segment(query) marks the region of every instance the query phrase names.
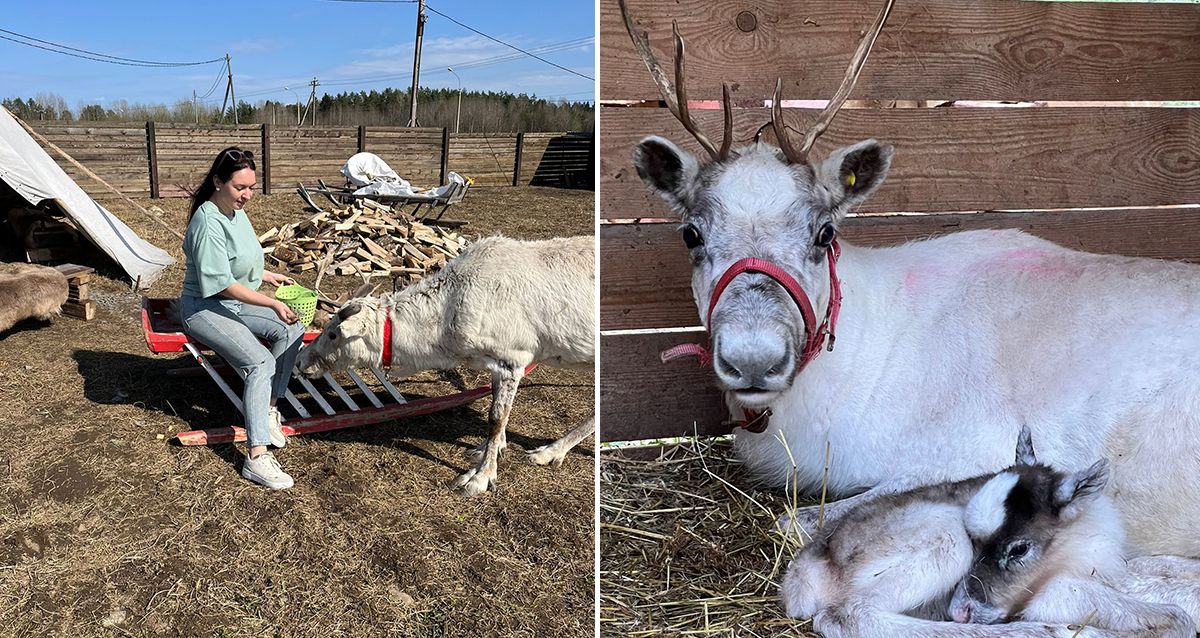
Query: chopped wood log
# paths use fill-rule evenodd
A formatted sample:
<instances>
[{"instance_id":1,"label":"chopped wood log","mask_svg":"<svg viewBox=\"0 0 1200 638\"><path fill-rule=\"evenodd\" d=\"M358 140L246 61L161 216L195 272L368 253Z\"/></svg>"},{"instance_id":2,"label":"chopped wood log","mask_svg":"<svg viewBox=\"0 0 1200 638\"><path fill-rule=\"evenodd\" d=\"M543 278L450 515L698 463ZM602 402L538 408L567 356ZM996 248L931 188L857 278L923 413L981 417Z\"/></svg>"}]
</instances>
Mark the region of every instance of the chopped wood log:
<instances>
[{"instance_id":1,"label":"chopped wood log","mask_svg":"<svg viewBox=\"0 0 1200 638\"><path fill-rule=\"evenodd\" d=\"M390 276L397 280L394 284L401 286L417 281L456 256L467 243L462 235L441 227L418 222L410 215L369 199L360 199L349 205L318 213L300 222L270 229L259 236L265 254L293 273L316 269L318 274L357 275L366 280L374 276Z\"/></svg>"}]
</instances>

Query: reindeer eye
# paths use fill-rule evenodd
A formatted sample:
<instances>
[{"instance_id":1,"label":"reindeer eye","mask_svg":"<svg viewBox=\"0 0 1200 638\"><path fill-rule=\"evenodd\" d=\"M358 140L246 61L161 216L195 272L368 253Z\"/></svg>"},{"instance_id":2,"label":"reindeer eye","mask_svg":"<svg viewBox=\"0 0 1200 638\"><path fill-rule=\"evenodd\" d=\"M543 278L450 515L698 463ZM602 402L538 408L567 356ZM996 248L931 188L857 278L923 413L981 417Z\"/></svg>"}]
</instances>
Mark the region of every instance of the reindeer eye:
<instances>
[{"instance_id":1,"label":"reindeer eye","mask_svg":"<svg viewBox=\"0 0 1200 638\"><path fill-rule=\"evenodd\" d=\"M339 334L339 329L336 328L330 331L329 332L329 338L332 342L333 341L337 339Z\"/></svg>"},{"instance_id":2,"label":"reindeer eye","mask_svg":"<svg viewBox=\"0 0 1200 638\"><path fill-rule=\"evenodd\" d=\"M1026 556L1030 548L1030 544L1026 541L1017 541L1009 545L1006 552L1005 558L1007 562L1017 561Z\"/></svg>"},{"instance_id":3,"label":"reindeer eye","mask_svg":"<svg viewBox=\"0 0 1200 638\"><path fill-rule=\"evenodd\" d=\"M688 249L693 249L703 244L703 239L697 229L691 225L687 225L681 231L683 240Z\"/></svg>"},{"instance_id":4,"label":"reindeer eye","mask_svg":"<svg viewBox=\"0 0 1200 638\"><path fill-rule=\"evenodd\" d=\"M817 233L815 242L818 247L826 247L830 246L835 237L836 232L832 224L825 223Z\"/></svg>"}]
</instances>

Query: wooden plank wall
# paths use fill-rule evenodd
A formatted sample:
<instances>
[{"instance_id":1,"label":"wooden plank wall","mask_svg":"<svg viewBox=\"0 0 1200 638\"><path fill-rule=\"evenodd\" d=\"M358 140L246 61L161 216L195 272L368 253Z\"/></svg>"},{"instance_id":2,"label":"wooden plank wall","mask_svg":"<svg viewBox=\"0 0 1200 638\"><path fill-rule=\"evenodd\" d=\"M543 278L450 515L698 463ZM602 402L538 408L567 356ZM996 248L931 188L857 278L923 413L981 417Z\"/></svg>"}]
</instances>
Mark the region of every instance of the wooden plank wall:
<instances>
[{"instance_id":1,"label":"wooden plank wall","mask_svg":"<svg viewBox=\"0 0 1200 638\"><path fill-rule=\"evenodd\" d=\"M148 171L148 152L145 123L51 123L31 121L30 126L54 144L61 147L90 170L123 192L135 196L148 197L150 189ZM86 191L96 193L104 191L103 187L74 166L58 157L54 150L46 150L67 173L74 180Z\"/></svg>"},{"instance_id":2,"label":"wooden plank wall","mask_svg":"<svg viewBox=\"0 0 1200 638\"><path fill-rule=\"evenodd\" d=\"M843 229L847 242L882 246L961 229L1018 228L1082 250L1200 261L1200 114L1200 110L1135 104L1100 107L1060 103L1200 100L1200 6L1180 4L1124 4L927 0L919 3L898 1L851 98L862 100L1055 100L1055 105L1032 108L844 109L814 149L817 158L840 146L872 137L896 146L889 180ZM656 354L670 345L704 339L690 289L691 270L670 209L643 187L632 165L632 148L644 135L662 134L698 156L702 149L664 108L629 108L631 101L657 104L660 98L620 21L616 0L601 0L601 167L601 438L610 441L729 431L711 373L690 362L658 363ZM784 78L784 100L827 99L839 83L850 55L882 4L769 0L751 5L686 0L670 3L629 0L630 11L669 70L671 21L676 19L687 44L688 93L691 100L719 100L721 81L731 82L736 145L749 142L755 130L771 117L765 107L778 76ZM721 134L720 110L693 110L693 117L712 140ZM801 132L816 117L813 109L788 108L784 117ZM1025 212L977 212L1024 208Z\"/></svg>"},{"instance_id":3,"label":"wooden plank wall","mask_svg":"<svg viewBox=\"0 0 1200 638\"><path fill-rule=\"evenodd\" d=\"M30 122L33 128L127 195L145 197L151 195L146 123L99 124ZM203 125L154 123L160 197L183 197L202 178L218 150L235 145L254 152L261 172L263 168L262 127L258 125ZM271 189L285 192L292 190L298 182L314 185L319 178L334 186L345 183L339 169L359 148L358 127L269 127ZM441 184L442 129L365 126L364 149L381 156L394 170L417 187L430 188ZM516 155L516 133L449 135L448 169L473 178L478 186L511 186ZM579 171L580 156L595 153L591 137L565 133L526 133L520 183L527 186L537 173L558 175L555 186L594 187L590 178L583 183L573 172L568 180L565 171ZM85 190L99 195L105 190L52 151L48 151ZM576 139L588 140L586 152L582 152ZM552 145L551 141L570 139L572 143Z\"/></svg>"}]
</instances>

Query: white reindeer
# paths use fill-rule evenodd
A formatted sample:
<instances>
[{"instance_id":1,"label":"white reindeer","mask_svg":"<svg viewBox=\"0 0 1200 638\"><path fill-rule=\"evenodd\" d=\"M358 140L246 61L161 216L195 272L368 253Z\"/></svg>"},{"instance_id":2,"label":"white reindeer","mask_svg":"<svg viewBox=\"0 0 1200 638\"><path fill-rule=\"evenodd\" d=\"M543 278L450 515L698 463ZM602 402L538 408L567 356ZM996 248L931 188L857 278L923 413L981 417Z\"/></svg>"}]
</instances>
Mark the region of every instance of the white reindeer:
<instances>
[{"instance_id":1,"label":"white reindeer","mask_svg":"<svg viewBox=\"0 0 1200 638\"><path fill-rule=\"evenodd\" d=\"M528 365L534 363L591 370L595 360L595 237L584 236L536 241L523 241L501 237L484 238L470 245L439 272L395 294L349 301L315 341L301 351L296 367L309 377L346 368L383 364L402 377L424 370L453 368L460 365L488 371L492 374L492 399L487 440L473 452L480 457L477 466L458 477L453 486L468 497L496 487L497 459L507 446L505 430L517 389ZM571 449L594 431L595 413L556 441L528 452L528 460L537 465L560 464ZM391 321L390 353L384 361L385 322Z\"/></svg>"},{"instance_id":2,"label":"white reindeer","mask_svg":"<svg viewBox=\"0 0 1200 638\"><path fill-rule=\"evenodd\" d=\"M1056 469L1079 470L1096 458L1112 459L1112 492L1135 552L1197 556L1200 550L1200 340L1200 266L1076 252L1015 230L962 232L888 248L864 248L843 243L834 269L838 229L849 211L869 197L886 178L894 149L870 139L834 151L823 161L809 160L808 149L839 107L886 17L889 2L859 49L842 88L798 149L783 125L778 84L772 125L780 147L761 142L731 151L731 116L726 98L725 136L719 150L690 122L680 71L674 87L626 13L626 26L674 113L712 157L705 164L661 136L645 137L633 151L639 177L681 216L681 232L692 264L694 297L709 335L712 367L731 409L767 431L737 433L734 446L749 468L769 485L784 486L794 477L801 491L821 486L827 443L833 450L827 489L836 498L865 493L827 507L826 517L836 518L853 503L920 485L961 479L1005 468L1019 428L1027 423L1041 442L1040 457ZM812 525L815 507L797 513L796 526ZM676 32L677 72L682 70L683 45Z\"/></svg>"},{"instance_id":3,"label":"white reindeer","mask_svg":"<svg viewBox=\"0 0 1200 638\"><path fill-rule=\"evenodd\" d=\"M789 616L813 618L813 628L828 638L1040 638L1049 636L1109 638L1195 637L1193 619L1200 610L1200 561L1170 557L1143 557L1126 565L1123 528L1111 500L1104 494L1108 465L1103 460L1077 473L1062 473L1036 463L1026 428L1018 445L1017 465L998 473L886 495L855 507L825 529L791 561L782 586L783 603ZM1077 625L1085 620L1090 629L1079 633ZM950 620L985 624L958 625L942 621Z\"/></svg>"}]
</instances>

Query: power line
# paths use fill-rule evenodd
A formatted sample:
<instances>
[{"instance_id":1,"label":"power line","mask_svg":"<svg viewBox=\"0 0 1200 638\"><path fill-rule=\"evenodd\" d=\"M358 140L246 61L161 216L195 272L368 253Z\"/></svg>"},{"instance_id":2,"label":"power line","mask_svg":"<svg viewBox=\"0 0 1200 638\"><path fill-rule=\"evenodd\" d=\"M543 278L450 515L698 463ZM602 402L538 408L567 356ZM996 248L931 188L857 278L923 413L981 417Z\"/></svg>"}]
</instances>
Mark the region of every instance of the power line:
<instances>
[{"instance_id":1,"label":"power line","mask_svg":"<svg viewBox=\"0 0 1200 638\"><path fill-rule=\"evenodd\" d=\"M224 65L219 69L217 76L214 81L209 90L204 94L197 98L202 100L208 98L215 90L219 84L224 74L226 69Z\"/></svg>"},{"instance_id":2,"label":"power line","mask_svg":"<svg viewBox=\"0 0 1200 638\"><path fill-rule=\"evenodd\" d=\"M426 9L453 22L459 26L491 40L520 52L528 56L565 71L592 81L596 79L548 60L484 33L464 24L426 4Z\"/></svg>"},{"instance_id":3,"label":"power line","mask_svg":"<svg viewBox=\"0 0 1200 638\"><path fill-rule=\"evenodd\" d=\"M131 66L166 68L203 65L222 61L224 58L194 62L162 62L120 57L81 49L48 41L0 28L0 32L9 34L32 42L27 42L3 36L1 38L20 44L64 55L101 62ZM64 51L48 47L57 47L68 51ZM46 46L40 46L33 42L39 43ZM78 53L67 53L73 51Z\"/></svg>"}]
</instances>

